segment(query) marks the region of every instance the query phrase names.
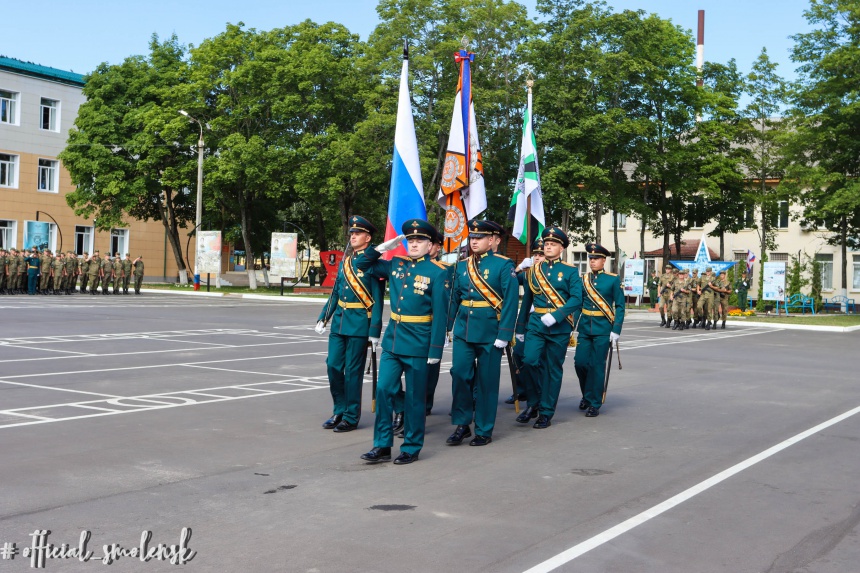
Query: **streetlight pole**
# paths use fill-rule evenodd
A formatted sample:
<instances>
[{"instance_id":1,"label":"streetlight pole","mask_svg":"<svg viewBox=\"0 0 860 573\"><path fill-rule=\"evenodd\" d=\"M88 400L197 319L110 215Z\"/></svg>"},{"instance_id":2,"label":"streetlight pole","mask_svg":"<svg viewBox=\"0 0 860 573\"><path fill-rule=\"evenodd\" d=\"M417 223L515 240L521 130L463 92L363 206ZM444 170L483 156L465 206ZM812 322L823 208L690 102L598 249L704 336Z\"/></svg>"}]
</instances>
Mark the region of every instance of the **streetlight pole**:
<instances>
[{"instance_id":1,"label":"streetlight pole","mask_svg":"<svg viewBox=\"0 0 860 573\"><path fill-rule=\"evenodd\" d=\"M190 115L184 110L179 110L179 113L198 125L199 129L199 137L197 146L198 154L197 183L196 215L195 220L195 234L199 233L199 228L202 221L202 200L203 178L203 159L204 147L203 124L198 120ZM199 289L200 281L200 276L198 270L198 265L197 248L195 251L194 280L195 290Z\"/></svg>"}]
</instances>

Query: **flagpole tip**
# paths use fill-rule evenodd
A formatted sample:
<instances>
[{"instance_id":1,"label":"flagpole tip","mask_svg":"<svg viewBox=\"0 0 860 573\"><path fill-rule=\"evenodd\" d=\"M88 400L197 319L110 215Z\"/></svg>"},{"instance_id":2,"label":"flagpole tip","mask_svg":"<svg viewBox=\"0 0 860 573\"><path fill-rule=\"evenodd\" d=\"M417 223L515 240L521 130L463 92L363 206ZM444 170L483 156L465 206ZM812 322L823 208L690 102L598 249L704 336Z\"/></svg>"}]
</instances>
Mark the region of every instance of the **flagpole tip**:
<instances>
[{"instance_id":1,"label":"flagpole tip","mask_svg":"<svg viewBox=\"0 0 860 573\"><path fill-rule=\"evenodd\" d=\"M531 90L534 84L534 80L532 79L528 79L526 82L527 87Z\"/></svg>"},{"instance_id":2,"label":"flagpole tip","mask_svg":"<svg viewBox=\"0 0 860 573\"><path fill-rule=\"evenodd\" d=\"M404 40L403 51L403 57L404 61L409 59L408 40Z\"/></svg>"}]
</instances>

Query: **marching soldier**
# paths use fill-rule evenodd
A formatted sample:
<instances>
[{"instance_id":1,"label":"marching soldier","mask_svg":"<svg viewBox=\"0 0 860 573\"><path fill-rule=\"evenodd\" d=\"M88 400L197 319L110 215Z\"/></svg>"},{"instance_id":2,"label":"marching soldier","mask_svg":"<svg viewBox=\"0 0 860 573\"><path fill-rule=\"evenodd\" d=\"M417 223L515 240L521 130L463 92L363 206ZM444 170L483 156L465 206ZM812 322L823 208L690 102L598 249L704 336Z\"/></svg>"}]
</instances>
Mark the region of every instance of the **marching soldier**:
<instances>
[{"instance_id":1,"label":"marching soldier","mask_svg":"<svg viewBox=\"0 0 860 573\"><path fill-rule=\"evenodd\" d=\"M687 314L689 310L690 282L687 277L687 271L683 268L679 274L679 280L676 281L672 298L673 302L672 308L673 312L672 316L675 322L672 328L674 330L683 330L688 328L687 319Z\"/></svg>"},{"instance_id":2,"label":"marching soldier","mask_svg":"<svg viewBox=\"0 0 860 573\"><path fill-rule=\"evenodd\" d=\"M466 438L472 435L470 427L474 417L476 435L470 442L470 446L482 446L491 443L497 409L502 352L513 338L518 304L518 285L513 261L492 252L494 224L474 219L469 222L470 247L473 253L464 264L457 264L448 312L448 328L454 335L453 362L451 371L453 393L452 422L457 428L447 440L448 445L459 445ZM471 387L474 379L474 393Z\"/></svg>"},{"instance_id":3,"label":"marching soldier","mask_svg":"<svg viewBox=\"0 0 860 573\"><path fill-rule=\"evenodd\" d=\"M705 273L699 278L698 289L699 297L698 308L698 312L702 319L706 330L710 330L711 326L710 322L714 313L714 294L712 282L714 280L712 267L707 267ZM714 322L714 327L717 325Z\"/></svg>"},{"instance_id":4,"label":"marching soldier","mask_svg":"<svg viewBox=\"0 0 860 573\"><path fill-rule=\"evenodd\" d=\"M691 277L689 278L690 284L690 304L693 321L691 327L696 329L700 321L700 316L698 310L698 299L699 301L698 286L699 279L698 272L698 268L693 269Z\"/></svg>"},{"instance_id":5,"label":"marching soldier","mask_svg":"<svg viewBox=\"0 0 860 573\"><path fill-rule=\"evenodd\" d=\"M124 279L124 269L120 253L116 251L113 262L112 267L114 279L113 288L113 295L119 295Z\"/></svg>"},{"instance_id":6,"label":"marching soldier","mask_svg":"<svg viewBox=\"0 0 860 573\"><path fill-rule=\"evenodd\" d=\"M136 295L139 295L144 275L144 264L142 256L138 256L133 263L133 270L135 279L134 284L134 290Z\"/></svg>"},{"instance_id":7,"label":"marching soldier","mask_svg":"<svg viewBox=\"0 0 860 573\"><path fill-rule=\"evenodd\" d=\"M578 326L577 348L575 355L575 367L583 397L578 408L586 411L586 417L597 417L602 403L605 380L606 360L610 345L619 340L624 318L625 302L623 291L617 275L605 272L604 267L609 251L600 245L594 243L586 245L590 271L582 281L583 289L582 317Z\"/></svg>"},{"instance_id":8,"label":"marching soldier","mask_svg":"<svg viewBox=\"0 0 860 573\"><path fill-rule=\"evenodd\" d=\"M563 366L572 333L582 311L582 285L577 268L560 261L560 256L570 243L567 234L558 227L548 227L542 233L544 260L526 271L524 295L517 323L516 334L517 341L524 344L524 367L521 371L528 401L528 408L515 419L520 423L527 423L533 418L537 418L533 428L544 429L550 426L555 412L562 382Z\"/></svg>"},{"instance_id":9,"label":"marching soldier","mask_svg":"<svg viewBox=\"0 0 860 573\"><path fill-rule=\"evenodd\" d=\"M84 252L80 261L79 266L79 273L81 278L81 282L80 293L85 295L87 292L88 277L89 263L90 263L88 253Z\"/></svg>"},{"instance_id":10,"label":"marching soldier","mask_svg":"<svg viewBox=\"0 0 860 573\"><path fill-rule=\"evenodd\" d=\"M746 271L745 270L735 284L735 291L737 294L739 308L743 311L747 310L748 305L747 302L748 291L750 286Z\"/></svg>"},{"instance_id":11,"label":"marching soldier","mask_svg":"<svg viewBox=\"0 0 860 573\"><path fill-rule=\"evenodd\" d=\"M659 306L661 318L660 326L671 327L671 311L669 301L673 287L674 280L673 267L671 264L666 264L664 272L660 278Z\"/></svg>"},{"instance_id":12,"label":"marching soldier","mask_svg":"<svg viewBox=\"0 0 860 573\"><path fill-rule=\"evenodd\" d=\"M527 401L528 397L523 379L524 359L524 353L525 343L516 338L512 352L512 358L514 362L515 374L516 380L515 384L516 392L516 399L514 394L505 400L505 404L514 404L515 400L523 401ZM516 268L518 283L521 286L526 285L525 277L528 268L539 264L545 260L543 242L542 238L537 238L533 243L531 249L531 257L523 260L520 265Z\"/></svg>"},{"instance_id":13,"label":"marching soldier","mask_svg":"<svg viewBox=\"0 0 860 573\"><path fill-rule=\"evenodd\" d=\"M91 295L96 295L99 284L103 273L101 268L102 264L99 251L95 250L92 257L90 258L88 268L88 277L89 291Z\"/></svg>"},{"instance_id":14,"label":"marching soldier","mask_svg":"<svg viewBox=\"0 0 860 573\"><path fill-rule=\"evenodd\" d=\"M122 281L122 292L125 296L129 294L129 285L131 277L133 264L130 258L130 254L126 253L124 258L121 263L123 280Z\"/></svg>"},{"instance_id":15,"label":"marching soldier","mask_svg":"<svg viewBox=\"0 0 860 573\"><path fill-rule=\"evenodd\" d=\"M368 248L366 258L360 262L359 269L370 271L376 277L388 277L391 305L390 319L383 340L376 399L377 408L372 449L360 457L367 462L376 463L390 460L393 441L391 419L395 398L401 387L401 376L405 376L404 419L404 438L399 456L393 462L398 465L409 464L417 460L424 442L428 372L428 367L439 363L443 354L449 288L448 269L437 265L428 255L435 230L428 222L420 219L411 219L404 222L401 229L404 234L375 247ZM379 260L382 253L397 247L406 236L409 256L398 256L389 261Z\"/></svg>"},{"instance_id":16,"label":"marching soldier","mask_svg":"<svg viewBox=\"0 0 860 573\"><path fill-rule=\"evenodd\" d=\"M719 271L715 284L714 284L719 302L719 307L717 310L717 314L715 317L714 327L716 330L716 319L722 319L721 329L725 329L726 320L727 320L729 298L731 291L727 275L725 271Z\"/></svg>"},{"instance_id":17,"label":"marching soldier","mask_svg":"<svg viewBox=\"0 0 860 573\"><path fill-rule=\"evenodd\" d=\"M333 415L321 425L338 433L351 431L357 428L361 413L360 409L368 342L372 345L371 351L375 352L379 342L383 304L384 284L365 269L359 268L359 263L364 262L376 227L363 217L355 215L350 218L349 237L352 254L345 256L340 267L331 295L318 318L316 332L322 335L330 321L331 329L328 341L328 356L326 361L331 395L333 400Z\"/></svg>"},{"instance_id":18,"label":"marching soldier","mask_svg":"<svg viewBox=\"0 0 860 573\"><path fill-rule=\"evenodd\" d=\"M430 248L428 256L433 263L446 272L445 279L449 286L453 283L454 271L454 266L440 260L442 249L444 242L444 235L434 228L433 230ZM430 415L434 402L434 398L440 372L441 361L434 364L427 364L428 376L426 398L426 415ZM447 325L447 314L444 321Z\"/></svg>"},{"instance_id":19,"label":"marching soldier","mask_svg":"<svg viewBox=\"0 0 860 573\"><path fill-rule=\"evenodd\" d=\"M660 279L658 273L656 269L651 271L651 276L647 282L647 286L649 293L649 300L650 304L656 308L658 305L658 295L660 284Z\"/></svg>"},{"instance_id":20,"label":"marching soldier","mask_svg":"<svg viewBox=\"0 0 860 573\"><path fill-rule=\"evenodd\" d=\"M110 258L110 252L101 262L101 269L102 295L109 295L109 287L114 278L113 271L113 264Z\"/></svg>"}]
</instances>

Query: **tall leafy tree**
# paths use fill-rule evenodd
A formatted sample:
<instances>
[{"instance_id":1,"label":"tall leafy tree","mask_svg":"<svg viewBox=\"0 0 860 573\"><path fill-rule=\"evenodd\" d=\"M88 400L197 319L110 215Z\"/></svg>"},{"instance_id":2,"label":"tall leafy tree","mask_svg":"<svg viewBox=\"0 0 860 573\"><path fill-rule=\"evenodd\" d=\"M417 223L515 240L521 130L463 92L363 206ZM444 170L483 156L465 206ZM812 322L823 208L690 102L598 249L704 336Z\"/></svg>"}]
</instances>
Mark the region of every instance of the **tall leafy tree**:
<instances>
[{"instance_id":1,"label":"tall leafy tree","mask_svg":"<svg viewBox=\"0 0 860 573\"><path fill-rule=\"evenodd\" d=\"M100 64L87 78L83 92L88 100L80 107L65 150L59 155L77 188L65 198L78 216L95 217L96 227L103 230L125 225L126 217L144 220L156 219L162 222L178 268L180 281L187 284L186 266L180 232L194 217L194 195L188 192L196 174L196 133L189 133L177 112L184 104L175 97L175 89L190 82L185 49L174 35L163 42L153 35L149 55L129 57L118 65Z\"/></svg>"}]
</instances>

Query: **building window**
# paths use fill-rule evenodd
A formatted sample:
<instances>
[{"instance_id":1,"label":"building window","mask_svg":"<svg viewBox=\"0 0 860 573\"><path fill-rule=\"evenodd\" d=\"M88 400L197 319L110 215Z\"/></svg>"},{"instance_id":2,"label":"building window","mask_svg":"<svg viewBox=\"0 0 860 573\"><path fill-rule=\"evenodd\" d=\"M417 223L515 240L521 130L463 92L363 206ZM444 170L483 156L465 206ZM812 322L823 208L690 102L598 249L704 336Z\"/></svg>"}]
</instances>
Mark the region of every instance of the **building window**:
<instances>
[{"instance_id":1,"label":"building window","mask_svg":"<svg viewBox=\"0 0 860 573\"><path fill-rule=\"evenodd\" d=\"M122 256L129 251L128 246L128 229L111 229L111 243L110 254L112 255L118 252Z\"/></svg>"},{"instance_id":2,"label":"building window","mask_svg":"<svg viewBox=\"0 0 860 573\"><path fill-rule=\"evenodd\" d=\"M687 210L686 219L691 228L695 229L702 228L708 219L705 209L704 200L701 198L694 198L694 200L687 204Z\"/></svg>"},{"instance_id":3,"label":"building window","mask_svg":"<svg viewBox=\"0 0 860 573\"><path fill-rule=\"evenodd\" d=\"M86 252L91 253L93 249L93 243L94 231L93 227L83 226L75 226L75 253L80 256Z\"/></svg>"},{"instance_id":4,"label":"building window","mask_svg":"<svg viewBox=\"0 0 860 573\"><path fill-rule=\"evenodd\" d=\"M818 261L821 269L821 274L822 290L833 290L833 254L827 254L819 253L815 255L815 260Z\"/></svg>"},{"instance_id":5,"label":"building window","mask_svg":"<svg viewBox=\"0 0 860 573\"><path fill-rule=\"evenodd\" d=\"M755 207L751 206L748 206L744 208L742 216L743 218L743 228L748 229L754 228L755 224Z\"/></svg>"},{"instance_id":6,"label":"building window","mask_svg":"<svg viewBox=\"0 0 860 573\"><path fill-rule=\"evenodd\" d=\"M779 201L775 209L771 214L770 223L773 228L787 229L789 225L789 206L788 201Z\"/></svg>"},{"instance_id":7,"label":"building window","mask_svg":"<svg viewBox=\"0 0 860 573\"><path fill-rule=\"evenodd\" d=\"M18 112L18 94L4 90L0 90L0 123L15 125L18 124L17 112Z\"/></svg>"},{"instance_id":8,"label":"building window","mask_svg":"<svg viewBox=\"0 0 860 573\"><path fill-rule=\"evenodd\" d=\"M59 165L58 161L43 159L39 159L38 164L38 190L41 191L57 193L58 189L58 173Z\"/></svg>"},{"instance_id":9,"label":"building window","mask_svg":"<svg viewBox=\"0 0 860 573\"><path fill-rule=\"evenodd\" d=\"M627 216L626 214L618 213L612 210L612 226L609 228L616 228L620 230L622 229L626 229Z\"/></svg>"},{"instance_id":10,"label":"building window","mask_svg":"<svg viewBox=\"0 0 860 573\"><path fill-rule=\"evenodd\" d=\"M587 254L586 252L572 252L572 260L570 264L578 269L580 276L583 276L589 272L589 268Z\"/></svg>"},{"instance_id":11,"label":"building window","mask_svg":"<svg viewBox=\"0 0 860 573\"><path fill-rule=\"evenodd\" d=\"M9 220L0 220L0 249L10 249L15 247L15 243L17 226L17 222ZM855 264L856 268L860 269L860 265Z\"/></svg>"},{"instance_id":12,"label":"building window","mask_svg":"<svg viewBox=\"0 0 860 573\"><path fill-rule=\"evenodd\" d=\"M9 187L13 188L17 186L17 177L18 157L14 155L0 153L0 187Z\"/></svg>"},{"instance_id":13,"label":"building window","mask_svg":"<svg viewBox=\"0 0 860 573\"><path fill-rule=\"evenodd\" d=\"M789 261L789 257L788 253L773 253L773 252L769 254L769 262Z\"/></svg>"},{"instance_id":14,"label":"building window","mask_svg":"<svg viewBox=\"0 0 860 573\"><path fill-rule=\"evenodd\" d=\"M860 255L855 254L852 256L853 262L852 290L860 290Z\"/></svg>"},{"instance_id":15,"label":"building window","mask_svg":"<svg viewBox=\"0 0 860 573\"><path fill-rule=\"evenodd\" d=\"M41 129L50 131L59 132L59 119L60 103L59 101L46 98L41 98L41 116L40 114Z\"/></svg>"}]
</instances>

